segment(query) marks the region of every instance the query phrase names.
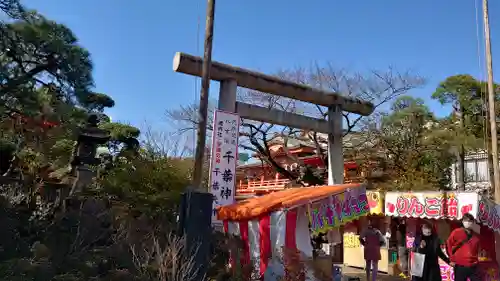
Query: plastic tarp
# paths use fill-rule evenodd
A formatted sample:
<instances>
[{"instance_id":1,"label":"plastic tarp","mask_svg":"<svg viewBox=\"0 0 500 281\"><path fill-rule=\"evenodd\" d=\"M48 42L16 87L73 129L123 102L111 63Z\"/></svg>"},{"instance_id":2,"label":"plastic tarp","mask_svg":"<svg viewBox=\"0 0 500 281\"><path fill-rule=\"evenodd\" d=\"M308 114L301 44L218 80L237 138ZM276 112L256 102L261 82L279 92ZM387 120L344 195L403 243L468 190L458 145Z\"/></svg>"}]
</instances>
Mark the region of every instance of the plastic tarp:
<instances>
[{"instance_id":1,"label":"plastic tarp","mask_svg":"<svg viewBox=\"0 0 500 281\"><path fill-rule=\"evenodd\" d=\"M323 186L307 187L287 189L264 195L265 196L251 198L231 205L223 206L217 208L218 215L218 219L223 220L229 220L233 221L248 220L259 217L263 215L277 210L294 208L319 201L333 195L340 194L350 189L360 188L364 189L364 185L360 184L341 184L343 185Z\"/></svg>"}]
</instances>

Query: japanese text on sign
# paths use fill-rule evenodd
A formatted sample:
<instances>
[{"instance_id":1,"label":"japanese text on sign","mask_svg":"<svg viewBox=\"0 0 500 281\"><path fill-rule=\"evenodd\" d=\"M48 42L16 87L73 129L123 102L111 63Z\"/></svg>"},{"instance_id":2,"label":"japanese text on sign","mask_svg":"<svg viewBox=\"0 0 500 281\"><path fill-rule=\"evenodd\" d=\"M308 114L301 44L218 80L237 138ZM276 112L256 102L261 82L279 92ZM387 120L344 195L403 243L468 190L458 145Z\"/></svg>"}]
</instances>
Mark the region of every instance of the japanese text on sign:
<instances>
[{"instance_id":1,"label":"japanese text on sign","mask_svg":"<svg viewBox=\"0 0 500 281\"><path fill-rule=\"evenodd\" d=\"M213 140L211 153L210 178L210 189L214 197L212 223L219 223L216 216L216 207L234 203L235 187L235 177L238 148L239 124L239 115L217 110L214 115L214 121Z\"/></svg>"},{"instance_id":2,"label":"japanese text on sign","mask_svg":"<svg viewBox=\"0 0 500 281\"><path fill-rule=\"evenodd\" d=\"M351 234L348 233L343 235L343 244L344 248L357 248L361 247L360 241L359 239L359 235Z\"/></svg>"},{"instance_id":3,"label":"japanese text on sign","mask_svg":"<svg viewBox=\"0 0 500 281\"><path fill-rule=\"evenodd\" d=\"M476 273L479 276L478 280L485 281L498 281L499 279L498 270L498 266L496 262L490 263L486 262L482 262L477 266ZM442 281L454 281L455 277L453 267L452 267L439 258L438 260L439 262L441 274Z\"/></svg>"},{"instance_id":4,"label":"japanese text on sign","mask_svg":"<svg viewBox=\"0 0 500 281\"><path fill-rule=\"evenodd\" d=\"M480 222L485 225L492 229L494 231L500 232L500 221L499 212L500 206L486 199L484 199L480 201L479 206L478 217Z\"/></svg>"},{"instance_id":5,"label":"japanese text on sign","mask_svg":"<svg viewBox=\"0 0 500 281\"><path fill-rule=\"evenodd\" d=\"M454 279L454 274L453 267L452 267L446 263L440 258L438 258L438 260L440 267L441 277L443 281L453 281Z\"/></svg>"},{"instance_id":6,"label":"japanese text on sign","mask_svg":"<svg viewBox=\"0 0 500 281\"><path fill-rule=\"evenodd\" d=\"M415 233L412 231L407 231L406 236L406 248L411 249L413 247L415 239Z\"/></svg>"},{"instance_id":7,"label":"japanese text on sign","mask_svg":"<svg viewBox=\"0 0 500 281\"><path fill-rule=\"evenodd\" d=\"M417 193L413 194L391 193L387 193L386 198L386 215L392 216L393 215L406 217L427 218L448 218L459 219L466 213L470 213L475 216L478 205L478 197L476 193L456 193L451 192L447 193Z\"/></svg>"},{"instance_id":8,"label":"japanese text on sign","mask_svg":"<svg viewBox=\"0 0 500 281\"><path fill-rule=\"evenodd\" d=\"M313 205L309 211L309 217L311 225L311 232L319 232L334 228L358 218L363 215L367 214L369 210L368 200L363 188L358 188L363 192L347 192L340 194L338 194Z\"/></svg>"}]
</instances>

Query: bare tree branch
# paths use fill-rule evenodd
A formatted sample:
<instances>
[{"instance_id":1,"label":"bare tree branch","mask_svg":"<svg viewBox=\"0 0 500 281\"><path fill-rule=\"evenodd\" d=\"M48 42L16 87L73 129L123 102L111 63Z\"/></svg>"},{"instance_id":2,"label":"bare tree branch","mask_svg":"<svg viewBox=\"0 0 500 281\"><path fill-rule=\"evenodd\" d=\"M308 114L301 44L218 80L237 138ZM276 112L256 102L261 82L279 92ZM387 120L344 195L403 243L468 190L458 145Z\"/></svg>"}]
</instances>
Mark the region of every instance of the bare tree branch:
<instances>
[{"instance_id":1,"label":"bare tree branch","mask_svg":"<svg viewBox=\"0 0 500 281\"><path fill-rule=\"evenodd\" d=\"M390 67L385 71L379 71L373 70L366 73L352 72L342 68L336 68L330 63L323 64L315 63L308 68L300 68L278 71L277 76L287 80L308 85L329 92L337 93L370 101L376 106L374 115L378 115L383 109L384 105L396 98L407 93L413 89L422 86L425 82L423 78L408 71L404 72L399 72ZM299 139L310 142L316 149L316 154L327 165L326 150L326 137L316 132L301 132L297 129L249 120L242 120L240 132L240 148L255 152L259 158L268 163L280 173L291 180L299 180L300 173L287 171L279 162L275 160L272 152L269 148L269 143L280 136L282 144L290 139ZM239 90L237 100L250 103L271 109L275 109L317 118L327 120L327 111L325 107L256 91L250 90ZM188 106L175 110L167 111L167 118L179 124L179 132L183 133L196 127L197 121L197 106ZM365 117L346 112L343 113L346 127L344 131L344 137L361 130L371 121L374 117ZM304 166L303 162L289 153L289 149L283 148L290 160L298 162L300 166Z\"/></svg>"}]
</instances>

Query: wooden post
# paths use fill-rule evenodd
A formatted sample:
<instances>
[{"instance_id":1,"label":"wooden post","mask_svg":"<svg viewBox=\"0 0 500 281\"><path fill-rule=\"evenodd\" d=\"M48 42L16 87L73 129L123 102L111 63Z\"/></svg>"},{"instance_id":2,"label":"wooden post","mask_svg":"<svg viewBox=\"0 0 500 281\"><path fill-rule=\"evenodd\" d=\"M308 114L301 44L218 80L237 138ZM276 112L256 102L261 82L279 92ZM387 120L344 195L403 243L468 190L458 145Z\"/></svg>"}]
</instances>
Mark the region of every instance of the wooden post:
<instances>
[{"instance_id":1,"label":"wooden post","mask_svg":"<svg viewBox=\"0 0 500 281\"><path fill-rule=\"evenodd\" d=\"M488 93L489 113L490 119L491 141L491 151L493 162L494 182L492 183L492 187L494 190L495 201L497 204L500 203L500 171L498 155L498 148L497 127L495 107L495 94L493 77L492 56L490 36L489 16L488 7L488 0L483 0L483 7L484 29L485 36L486 58L487 63L488 85Z\"/></svg>"},{"instance_id":2,"label":"wooden post","mask_svg":"<svg viewBox=\"0 0 500 281\"><path fill-rule=\"evenodd\" d=\"M207 0L207 11L204 50L204 58L202 68L202 84L200 96L196 146L192 185L187 187L187 192L182 197L179 215L179 234L183 235L185 239L185 255L192 258L194 272L192 281L202 281L205 277L210 259L211 238L209 238L212 233L211 221L213 208L213 195L202 185L204 156L205 152L207 120L209 97L210 76L213 32L214 26L215 0Z\"/></svg>"},{"instance_id":3,"label":"wooden post","mask_svg":"<svg viewBox=\"0 0 500 281\"><path fill-rule=\"evenodd\" d=\"M498 152L497 125L495 107L495 93L493 77L492 56L490 34L488 4L488 0L483 0L483 16L484 22L485 44L485 52L487 64L488 86L489 119L490 123L491 141L491 155L492 159L494 179L490 186L494 191L495 203L500 204L500 172ZM500 235L495 232L495 249L497 260L497 262L500 262Z\"/></svg>"},{"instance_id":4,"label":"wooden post","mask_svg":"<svg viewBox=\"0 0 500 281\"><path fill-rule=\"evenodd\" d=\"M205 33L204 52L204 56L202 68L202 85L200 95L199 111L197 133L197 140L195 154L195 159L193 175L193 188L200 190L204 189L201 185L203 172L203 166L205 149L208 107L209 99L210 75L212 51L212 47L214 23L215 5L215 0L207 0L207 9Z\"/></svg>"}]
</instances>

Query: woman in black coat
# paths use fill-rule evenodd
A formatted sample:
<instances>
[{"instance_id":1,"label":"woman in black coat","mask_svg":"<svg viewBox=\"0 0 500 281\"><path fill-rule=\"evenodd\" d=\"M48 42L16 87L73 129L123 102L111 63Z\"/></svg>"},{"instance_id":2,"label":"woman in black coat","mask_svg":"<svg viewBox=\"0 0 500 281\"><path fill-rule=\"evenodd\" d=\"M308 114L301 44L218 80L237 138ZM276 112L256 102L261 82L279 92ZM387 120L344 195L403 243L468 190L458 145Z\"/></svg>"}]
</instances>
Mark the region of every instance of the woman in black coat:
<instances>
[{"instance_id":1,"label":"woman in black coat","mask_svg":"<svg viewBox=\"0 0 500 281\"><path fill-rule=\"evenodd\" d=\"M412 278L413 281L442 281L441 273L438 258L440 258L447 263L450 263L449 259L443 252L440 246L440 241L436 233L432 230L432 226L428 223L424 223L422 226L422 231L415 241L413 249L413 252L423 254L425 255L424 265L422 277L418 277L414 276Z\"/></svg>"}]
</instances>

